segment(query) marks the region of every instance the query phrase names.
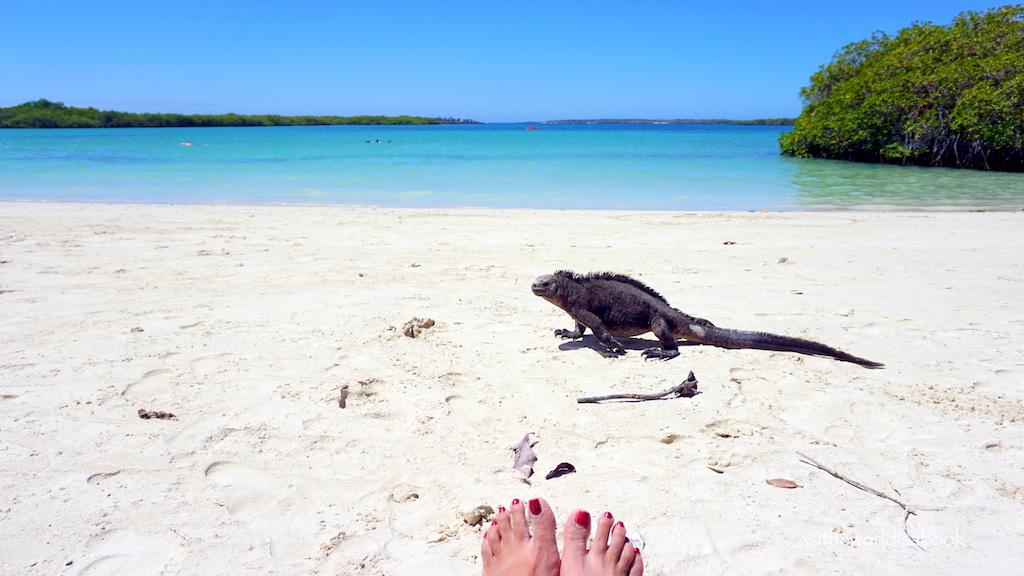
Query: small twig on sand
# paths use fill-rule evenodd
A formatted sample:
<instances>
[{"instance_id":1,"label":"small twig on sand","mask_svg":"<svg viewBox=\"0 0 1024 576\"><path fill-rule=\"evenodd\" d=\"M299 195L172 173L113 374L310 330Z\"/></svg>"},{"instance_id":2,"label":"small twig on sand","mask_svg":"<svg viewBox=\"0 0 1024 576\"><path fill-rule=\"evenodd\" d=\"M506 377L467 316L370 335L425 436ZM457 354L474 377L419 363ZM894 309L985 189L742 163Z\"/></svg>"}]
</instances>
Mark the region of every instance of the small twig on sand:
<instances>
[{"instance_id":1,"label":"small twig on sand","mask_svg":"<svg viewBox=\"0 0 1024 576\"><path fill-rule=\"evenodd\" d=\"M609 400L620 400L634 402L657 400L684 397L692 397L699 393L697 386L698 382L691 370L687 379L678 385L663 392L656 394L616 394L601 396L577 398L577 403L598 403Z\"/></svg>"},{"instance_id":2,"label":"small twig on sand","mask_svg":"<svg viewBox=\"0 0 1024 576\"><path fill-rule=\"evenodd\" d=\"M839 479L861 490L891 501L900 506L905 512L903 520L903 528L906 535L921 551L925 549L907 532L907 520L911 514L916 515L917 513L901 501L882 492L842 475L835 471L825 466L803 453L797 451L797 454L806 459L801 461L822 470Z\"/></svg>"}]
</instances>

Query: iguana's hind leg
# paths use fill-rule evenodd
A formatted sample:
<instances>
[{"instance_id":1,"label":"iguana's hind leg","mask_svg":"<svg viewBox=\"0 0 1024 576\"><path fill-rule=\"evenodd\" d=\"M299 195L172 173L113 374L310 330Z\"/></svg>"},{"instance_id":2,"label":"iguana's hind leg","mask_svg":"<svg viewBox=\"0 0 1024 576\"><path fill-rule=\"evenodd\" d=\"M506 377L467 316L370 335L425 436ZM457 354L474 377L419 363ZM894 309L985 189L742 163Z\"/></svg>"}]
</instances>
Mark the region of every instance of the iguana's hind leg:
<instances>
[{"instance_id":1,"label":"iguana's hind leg","mask_svg":"<svg viewBox=\"0 0 1024 576\"><path fill-rule=\"evenodd\" d=\"M659 316L652 323L651 330L661 343L661 347L654 347L646 349L641 353L646 360L653 359L669 360L679 355L677 340L673 334L671 329L665 319Z\"/></svg>"}]
</instances>

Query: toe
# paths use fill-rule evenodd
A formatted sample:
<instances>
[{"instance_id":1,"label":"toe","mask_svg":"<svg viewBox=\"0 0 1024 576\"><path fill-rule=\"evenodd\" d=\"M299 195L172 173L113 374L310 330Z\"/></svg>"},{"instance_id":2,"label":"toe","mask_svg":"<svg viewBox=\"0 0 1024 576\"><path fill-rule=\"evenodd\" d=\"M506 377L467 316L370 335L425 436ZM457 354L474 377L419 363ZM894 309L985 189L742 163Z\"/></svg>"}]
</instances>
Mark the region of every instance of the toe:
<instances>
[{"instance_id":1,"label":"toe","mask_svg":"<svg viewBox=\"0 0 1024 576\"><path fill-rule=\"evenodd\" d=\"M632 566L638 558L638 552L631 542L626 541L616 557L614 557L616 568L616 574L627 574Z\"/></svg>"},{"instance_id":2,"label":"toe","mask_svg":"<svg viewBox=\"0 0 1024 576\"><path fill-rule=\"evenodd\" d=\"M555 542L556 526L555 515L549 504L542 498L536 498L529 501L528 505L528 509L534 537L544 542Z\"/></svg>"},{"instance_id":3,"label":"toe","mask_svg":"<svg viewBox=\"0 0 1024 576\"><path fill-rule=\"evenodd\" d=\"M492 529L495 543L511 539L512 535L511 517L505 507L499 507L499 509L495 520L492 524Z\"/></svg>"},{"instance_id":4,"label":"toe","mask_svg":"<svg viewBox=\"0 0 1024 576\"><path fill-rule=\"evenodd\" d=\"M509 510L509 514L511 522L512 536L518 540L525 540L529 538L529 526L526 519L525 508L519 499L514 499L511 504Z\"/></svg>"},{"instance_id":5,"label":"toe","mask_svg":"<svg viewBox=\"0 0 1024 576\"><path fill-rule=\"evenodd\" d=\"M481 545L481 557L486 574L488 567L495 562L495 556L497 552L496 547L500 545L496 525L493 524L484 534Z\"/></svg>"},{"instance_id":6,"label":"toe","mask_svg":"<svg viewBox=\"0 0 1024 576\"><path fill-rule=\"evenodd\" d=\"M609 554L614 560L622 555L624 548L628 547L628 540L626 534L626 528L622 522L617 522L612 529L610 536L609 549Z\"/></svg>"},{"instance_id":7,"label":"toe","mask_svg":"<svg viewBox=\"0 0 1024 576\"><path fill-rule=\"evenodd\" d=\"M614 524L614 516L609 512L604 512L597 522L596 532L595 530L593 549L596 554L604 555L609 549L609 537L612 531L612 527Z\"/></svg>"},{"instance_id":8,"label":"toe","mask_svg":"<svg viewBox=\"0 0 1024 576\"><path fill-rule=\"evenodd\" d=\"M580 561L586 554L591 522L590 515L587 511L581 510L576 510L569 514L564 526L563 539L563 560Z\"/></svg>"},{"instance_id":9,"label":"toe","mask_svg":"<svg viewBox=\"0 0 1024 576\"><path fill-rule=\"evenodd\" d=\"M634 557L632 565L629 572L628 571L628 576L641 576L643 573L643 561L639 550L634 550Z\"/></svg>"},{"instance_id":10,"label":"toe","mask_svg":"<svg viewBox=\"0 0 1024 576\"><path fill-rule=\"evenodd\" d=\"M488 539L488 532L485 532L481 542L481 557L485 566L486 566L493 555Z\"/></svg>"}]
</instances>

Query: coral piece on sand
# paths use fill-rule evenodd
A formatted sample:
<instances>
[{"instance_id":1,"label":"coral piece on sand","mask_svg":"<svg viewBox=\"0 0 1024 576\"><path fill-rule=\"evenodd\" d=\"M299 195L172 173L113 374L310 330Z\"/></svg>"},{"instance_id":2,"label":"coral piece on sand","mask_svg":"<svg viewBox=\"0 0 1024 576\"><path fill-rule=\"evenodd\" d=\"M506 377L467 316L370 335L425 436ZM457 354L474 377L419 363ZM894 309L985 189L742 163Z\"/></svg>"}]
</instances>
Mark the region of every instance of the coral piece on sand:
<instances>
[{"instance_id":1,"label":"coral piece on sand","mask_svg":"<svg viewBox=\"0 0 1024 576\"><path fill-rule=\"evenodd\" d=\"M414 338L418 337L423 331L432 327L435 325L435 321L430 318L423 319L418 317L415 317L403 325L403 332L407 337Z\"/></svg>"}]
</instances>

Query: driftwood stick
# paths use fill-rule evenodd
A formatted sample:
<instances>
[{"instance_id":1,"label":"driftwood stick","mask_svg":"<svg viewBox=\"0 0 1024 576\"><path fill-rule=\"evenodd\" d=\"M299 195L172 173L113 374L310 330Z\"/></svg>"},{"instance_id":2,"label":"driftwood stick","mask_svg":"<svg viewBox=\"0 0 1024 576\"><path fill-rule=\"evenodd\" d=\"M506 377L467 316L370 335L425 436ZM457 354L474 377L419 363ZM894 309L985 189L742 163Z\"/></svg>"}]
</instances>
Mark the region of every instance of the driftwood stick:
<instances>
[{"instance_id":1,"label":"driftwood stick","mask_svg":"<svg viewBox=\"0 0 1024 576\"><path fill-rule=\"evenodd\" d=\"M891 501L900 506L905 512L903 520L903 528L906 535L921 551L925 549L907 532L907 520L911 514L916 515L915 511L899 500L884 493L845 476L827 467L801 452L796 453L805 459L801 461L828 473L833 476L861 490Z\"/></svg>"},{"instance_id":2,"label":"driftwood stick","mask_svg":"<svg viewBox=\"0 0 1024 576\"><path fill-rule=\"evenodd\" d=\"M578 398L577 403L598 403L610 400L618 400L634 402L657 400L684 397L692 397L699 393L697 389L698 382L691 370L687 379L683 382L676 386L657 394L629 394L631 393Z\"/></svg>"}]
</instances>

